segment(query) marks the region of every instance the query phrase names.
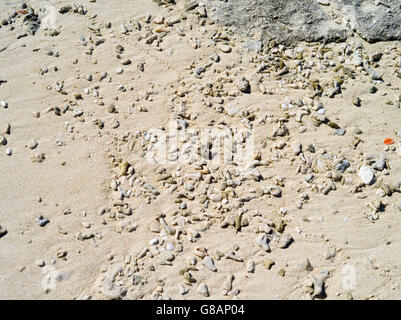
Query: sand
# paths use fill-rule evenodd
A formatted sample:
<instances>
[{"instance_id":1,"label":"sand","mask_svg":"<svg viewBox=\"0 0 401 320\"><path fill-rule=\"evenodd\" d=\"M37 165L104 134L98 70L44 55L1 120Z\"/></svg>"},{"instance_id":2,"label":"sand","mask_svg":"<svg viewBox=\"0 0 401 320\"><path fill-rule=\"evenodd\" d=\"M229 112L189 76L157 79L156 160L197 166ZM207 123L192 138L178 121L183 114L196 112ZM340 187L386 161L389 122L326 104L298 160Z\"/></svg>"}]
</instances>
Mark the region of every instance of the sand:
<instances>
[{"instance_id":1,"label":"sand","mask_svg":"<svg viewBox=\"0 0 401 320\"><path fill-rule=\"evenodd\" d=\"M0 128L11 125L11 134L4 134L8 144L0 147L0 225L9 231L0 240L0 299L103 299L112 297L126 299L204 299L197 291L198 283L207 283L210 299L310 299L310 273L319 278L325 275L325 294L316 298L339 299L399 299L401 295L400 259L401 229L400 192L381 197L377 192L383 184L395 184L401 180L401 158L399 153L400 113L399 104L401 81L396 72L401 53L399 42L367 43L357 38L347 39L348 44L360 42L368 53L386 52L375 70L383 74L384 82L375 84L379 91L374 95L367 91L372 82L367 74L355 73L356 79L344 81L342 93L332 98L324 95L319 99L323 104L328 118L347 130L344 136L335 135L332 128L324 124L315 128L308 115L303 117L305 132L299 133L300 123L285 115L280 106L286 98L295 102L311 93L310 88L294 89L284 79L297 79L296 75L262 77L262 84L272 94L264 94L258 90L257 55L244 49L244 37L230 34L231 53L222 53L210 39L224 28L208 22L200 27L196 14L183 11L183 0L167 8L150 1L120 1L116 4L105 0L75 2L83 5L87 13L58 13L58 9L70 1L27 2L38 13L40 5L55 5L58 36L51 36L43 26L34 34L16 40L16 35L24 31L20 18L11 26L1 26L0 78L8 80L0 85L0 99L7 102L8 108L0 107ZM169 125L183 101L196 119L189 118L190 128L205 129L214 120L216 124L223 121L232 127L243 128L241 112L249 109L259 119L267 116L266 123L252 122L256 151L269 165L257 167L263 177L262 186L272 185L284 177L281 198L265 195L244 203L248 225L237 231L234 227L220 228L224 216L237 213L238 207L224 213L212 202L206 210L197 200L201 196L194 191L195 201L184 200L190 210L185 227L197 230L201 238L189 241L186 234L179 237L150 232L148 226L163 212L169 225L178 228L173 221L185 212L157 178L156 170L165 167L168 172L194 172L193 165L173 163L151 164L141 156L141 137L134 138L136 133ZM336 158L347 158L356 171L344 173L340 181L334 181L336 188L325 195L304 182L305 175L295 170L303 162L291 151L293 141L300 141L304 149L312 143L317 153L304 153L308 158L330 153L329 163ZM125 200L133 210L133 215L117 218L98 214L99 208L117 201L109 182L121 177L118 161L127 161L134 168L136 177L157 187L161 193L148 203L142 185L134 183L132 195ZM287 224L284 234L290 234L294 241L283 250L273 240L271 253L263 252L255 242L261 219L283 219ZM361 192L349 193L351 187L359 183L358 168L366 162L366 154L386 154L389 175L375 170L377 180L372 186L363 186ZM184 296L179 293L184 278L178 271L188 266L187 258L194 255L195 247L206 248L217 268L217 273L202 266L200 257L193 275L197 281ZM224 83L222 102L216 97L207 97L201 87L208 83L218 84L218 77L236 79L243 76L250 81L251 94L240 93L233 83ZM157 48L144 42L147 26L169 30ZM144 22L142 17L149 14L153 17L189 17L171 27ZM365 217L371 210L365 204L380 199L387 204L374 223ZM197 79L188 67L193 60L195 67L206 65L215 52L221 59ZM238 245L237 255L245 261L239 262L224 258L218 261L212 251L230 252L234 244ZM274 119L283 118L289 135L268 139L275 126ZM137 259L138 255L154 236L159 238L159 251ZM159 264L167 243L175 244L174 259L170 265ZM324 82L334 78L333 68L319 72L314 66L311 77ZM260 184L248 179L235 191L239 194L250 194ZM95 46L89 39L96 36L87 28L93 23L99 26L104 43ZM222 287L228 274L234 274L233 289L239 289L225 296ZM105 285L101 277L117 266L121 267L119 274ZM315 173L317 184L327 181L328 167ZM234 118L218 111L219 106L239 109ZM210 165L217 177L220 171L233 166L221 163ZM14 6L2 0L0 12L11 12ZM34 220L40 215L51 221L41 228ZM309 198L298 210L299 194L308 193ZM245 266L250 259L256 263L255 272L247 272ZM93 238L81 241L76 237L79 232L92 234ZM267 257L276 263L268 271L263 263ZM121 60L116 58L116 45L124 46ZM362 140L355 149L351 146L353 136L358 136ZM70 110L57 116L52 108L64 109L68 104ZM63 81L63 94L55 90L56 81ZM137 31L129 21L139 21L144 29ZM361 108L351 104L354 97L362 98ZM318 47L300 43L306 53ZM121 33L121 24L132 27L132 32ZM389 147L382 143L389 136L396 143ZM31 158L43 153L45 158L40 164ZM94 118L104 121L103 130L94 124ZM34 139L39 144L34 150L26 146ZM336 53L342 44L327 44ZM292 71L297 67L290 58L286 63ZM140 275L141 283L132 285L134 275ZM129 221L132 230L122 227L122 221ZM107 112L111 103L116 107L117 113ZM204 106L204 97L213 103L213 107ZM85 47L79 41L82 35L89 44ZM191 38L199 41L200 47L195 49ZM131 59L131 65L121 65L123 59ZM50 50L59 53L59 57L47 55ZM304 267L307 259L312 266L312 271ZM81 93L83 99L76 100L73 93ZM274 147L280 142L287 143L282 149ZM5 149L12 148L12 156L6 156ZM107 78L99 80L101 72L107 72ZM37 260L44 260L45 266L39 268ZM137 68L138 63L144 63L144 72ZM85 53L91 45L94 49L91 55ZM180 98L180 90L188 90L187 94ZM131 151L128 146L131 140L136 142ZM85 79L87 74L94 76L92 82ZM113 129L113 120L118 120L119 126ZM363 133L355 135L354 128L359 128ZM231 70L224 68L231 63L235 64ZM46 283L45 275L55 280ZM84 88L90 88L92 92L86 95ZM99 98L92 95L97 87ZM118 68L124 68L122 75L117 73ZM221 73L212 73L213 66ZM233 96L223 94L234 90ZM221 180L212 186L218 188Z\"/></svg>"}]
</instances>

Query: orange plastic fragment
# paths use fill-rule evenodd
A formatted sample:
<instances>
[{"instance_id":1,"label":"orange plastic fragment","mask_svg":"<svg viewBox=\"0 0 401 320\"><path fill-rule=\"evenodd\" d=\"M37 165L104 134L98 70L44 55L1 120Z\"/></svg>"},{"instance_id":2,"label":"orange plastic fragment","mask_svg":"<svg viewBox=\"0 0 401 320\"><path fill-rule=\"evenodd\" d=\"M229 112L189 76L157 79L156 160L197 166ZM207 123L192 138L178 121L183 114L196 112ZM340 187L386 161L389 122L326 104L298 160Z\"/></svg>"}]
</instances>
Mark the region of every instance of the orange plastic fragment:
<instances>
[{"instance_id":1,"label":"orange plastic fragment","mask_svg":"<svg viewBox=\"0 0 401 320\"><path fill-rule=\"evenodd\" d=\"M395 144L394 143L394 142L391 138L387 138L384 140L384 144L389 145Z\"/></svg>"}]
</instances>

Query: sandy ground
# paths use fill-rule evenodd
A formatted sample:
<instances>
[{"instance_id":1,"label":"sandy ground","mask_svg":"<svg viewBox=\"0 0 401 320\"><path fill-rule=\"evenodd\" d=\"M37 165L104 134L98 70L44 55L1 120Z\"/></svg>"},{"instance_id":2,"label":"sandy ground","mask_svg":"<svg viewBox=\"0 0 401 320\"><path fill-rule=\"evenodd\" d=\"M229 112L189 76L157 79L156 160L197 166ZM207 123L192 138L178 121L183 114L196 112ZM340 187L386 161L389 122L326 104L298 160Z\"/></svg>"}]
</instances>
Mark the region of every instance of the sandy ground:
<instances>
[{"instance_id":1,"label":"sandy ground","mask_svg":"<svg viewBox=\"0 0 401 320\"><path fill-rule=\"evenodd\" d=\"M370 44L354 38L347 41L353 49L359 41L368 55L378 52L385 53L374 69L383 75L383 82L372 81L367 74L350 63L351 56L343 55L356 79L345 77L341 93L332 98L327 96L332 79L343 73L334 70L340 59L341 44L328 44L326 53L316 44L298 44L305 50L304 59L315 63L308 78L296 73L296 59L284 58L290 74L275 77L275 69L266 74L256 72L264 54L245 51L241 35L228 35L231 52L223 53L212 39L227 31L196 14L198 8L185 13L182 1L167 7L148 1L76 1L83 6L87 14L70 11L62 15L57 10L70 1L27 1L42 19L47 13L40 13L39 6L52 5L56 8L56 37L42 27L34 34L17 39L17 35L25 31L21 12L13 24L0 28L0 78L8 81L0 84L0 100L7 102L7 108L0 107L0 130L10 123L11 131L3 134L7 144L0 147L0 226L8 230L0 239L0 299L97 299L112 298L135 299L204 299L198 284L206 284L211 299L303 299L316 298L339 299L399 299L401 295L401 212L398 208L401 198L397 182L401 181L401 126L400 95L401 79L397 75L401 54L400 44L395 42ZM150 164L141 154L149 144L143 132L165 126L175 119L182 103L186 103L187 124L198 130L225 124L233 128L244 128L248 122L255 137L255 150L267 164L257 167L263 179L257 182L245 174L241 185L225 195L226 201L200 203L202 187L209 186L207 193L223 193L224 170L236 171L235 165L223 163L206 165L215 179L210 185L205 174L190 192L185 190L186 174L197 172L195 164ZM313 99L323 104L327 118L347 130L344 136L334 134L334 129L325 124L315 127L310 112L303 116L301 123L282 107L282 102L293 105L302 98L307 106L312 90L308 81L312 77L327 85L323 95ZM371 185L359 185L358 168L367 163L366 155L385 153L387 169L375 171L376 181ZM195 254L197 262L189 272L197 282L191 285L184 283L188 273L178 273L187 266L195 248L205 248L217 269L216 273L202 265L202 253ZM281 184L281 198L266 194L241 204L237 197L258 194L257 188ZM265 252L256 243L262 223L271 225L271 252ZM242 212L242 219L247 221L240 230L220 227L222 220ZM133 215L115 214L120 195L115 182L132 194L122 200ZM176 179L177 190L169 193L169 183L156 180L162 167ZM234 84L242 75L250 81L251 94L241 93ZM373 212L366 204L381 200L383 208L372 222L366 216ZM347 159L352 166L338 177L334 168L338 159ZM19 5L2 0L0 6L3 18ZM159 17L179 17L180 21L170 26L153 22ZM165 222L177 232L170 236L160 224L160 214L166 214ZM150 30L160 37L160 43L146 44ZM279 122L289 130L281 136L272 133ZM291 147L296 140L302 143L303 154L295 154ZM280 241L289 234L294 241L286 248L280 248ZM332 181L337 188L324 195L321 189ZM123 174L118 164L125 161L131 165L127 175ZM336 62L324 70L319 69L318 63L323 60ZM194 75L194 69L212 62L199 77ZM194 194L195 200L179 198L178 191ZM233 287L223 288L228 275L234 275ZM42 228L34 220L41 215L49 220ZM160 194L155 197L146 187L146 182L158 189ZM232 251L243 261L234 261L223 256ZM324 294L317 294L319 284L312 279L323 280ZM392 196L382 194L384 184L391 186ZM256 120L244 121L246 110L255 115ZM110 213L99 215L99 207L111 207ZM105 41L97 46L90 41L100 36ZM118 60L116 51L117 44L125 48ZM100 35L96 35L87 26L100 27ZM207 83L214 83L214 93L207 93ZM92 122L99 118L105 125L101 129ZM313 172L314 181L306 184L305 177ZM255 271L246 270L251 260L256 264ZM379 90L374 95L367 89L374 84ZM388 136L395 141L388 147L383 142ZM272 259L275 264L268 270L265 259ZM209 59L214 53L220 56L219 63ZM354 149L351 144L356 136L361 140ZM278 230L279 220L286 223L285 230ZM356 107L352 102L358 96L362 106ZM232 117L226 113L232 108L239 111ZM64 87L57 93L56 83L62 81ZM313 164L302 172L307 162L304 155ZM125 34L120 31L122 23L129 29ZM142 30L135 29L135 21L141 22ZM43 162L32 161L43 153ZM282 49L265 54L281 55ZM311 144L317 150L313 153L306 149ZM108 112L112 103L118 112ZM257 90L261 83L268 93ZM158 244L152 245L148 242L156 237ZM54 113L55 106L61 110L60 116ZM82 36L87 42L86 47L79 41ZM12 155L6 155L6 148L12 148ZM80 240L79 232L90 239ZM167 244L173 245L172 251L166 250ZM144 256L140 254L144 248L149 249ZM220 260L216 248L224 254ZM98 80L103 71L108 76ZM30 149L34 139L38 146ZM312 56L312 50L323 57ZM132 63L121 65L127 58ZM153 232L148 227L156 222ZM358 192L350 192L355 185Z\"/></svg>"}]
</instances>

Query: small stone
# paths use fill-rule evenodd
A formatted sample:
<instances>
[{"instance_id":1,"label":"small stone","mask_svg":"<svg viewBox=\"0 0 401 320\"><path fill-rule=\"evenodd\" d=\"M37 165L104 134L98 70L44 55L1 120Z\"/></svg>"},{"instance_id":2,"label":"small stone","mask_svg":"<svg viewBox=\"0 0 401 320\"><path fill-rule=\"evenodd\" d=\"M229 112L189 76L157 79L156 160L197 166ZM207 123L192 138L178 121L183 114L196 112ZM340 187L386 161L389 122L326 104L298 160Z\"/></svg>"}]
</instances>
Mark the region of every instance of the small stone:
<instances>
[{"instance_id":1,"label":"small stone","mask_svg":"<svg viewBox=\"0 0 401 320\"><path fill-rule=\"evenodd\" d=\"M267 270L270 270L275 263L272 259L266 258L263 262L263 264Z\"/></svg>"},{"instance_id":2,"label":"small stone","mask_svg":"<svg viewBox=\"0 0 401 320\"><path fill-rule=\"evenodd\" d=\"M329 6L330 4L330 0L318 0L318 3L324 6Z\"/></svg>"},{"instance_id":3,"label":"small stone","mask_svg":"<svg viewBox=\"0 0 401 320\"><path fill-rule=\"evenodd\" d=\"M5 152L7 156L11 156L13 152L11 148L7 148Z\"/></svg>"},{"instance_id":4,"label":"small stone","mask_svg":"<svg viewBox=\"0 0 401 320\"><path fill-rule=\"evenodd\" d=\"M262 234L257 238L256 242L264 251L269 252L271 251L269 244L269 240L266 234Z\"/></svg>"},{"instance_id":5,"label":"small stone","mask_svg":"<svg viewBox=\"0 0 401 320\"><path fill-rule=\"evenodd\" d=\"M222 196L218 194L213 194L209 196L209 199L214 202L220 202L222 200Z\"/></svg>"},{"instance_id":6,"label":"small stone","mask_svg":"<svg viewBox=\"0 0 401 320\"><path fill-rule=\"evenodd\" d=\"M290 59L294 60L298 57L297 56L293 50L289 49L286 49L284 53L286 57L290 58Z\"/></svg>"},{"instance_id":7,"label":"small stone","mask_svg":"<svg viewBox=\"0 0 401 320\"><path fill-rule=\"evenodd\" d=\"M329 248L327 252L326 253L325 259L326 258L328 260L334 258L336 254L336 250L333 248Z\"/></svg>"},{"instance_id":8,"label":"small stone","mask_svg":"<svg viewBox=\"0 0 401 320\"><path fill-rule=\"evenodd\" d=\"M37 224L41 227L43 227L48 223L50 222L49 219L45 218L41 215L39 216L38 216L36 220L35 220Z\"/></svg>"},{"instance_id":9,"label":"small stone","mask_svg":"<svg viewBox=\"0 0 401 320\"><path fill-rule=\"evenodd\" d=\"M292 145L292 150L293 148L294 155L299 155L302 151L302 145L299 141L295 141Z\"/></svg>"},{"instance_id":10,"label":"small stone","mask_svg":"<svg viewBox=\"0 0 401 320\"><path fill-rule=\"evenodd\" d=\"M42 259L35 261L35 263L38 267L42 267L45 266L45 261Z\"/></svg>"},{"instance_id":11,"label":"small stone","mask_svg":"<svg viewBox=\"0 0 401 320\"><path fill-rule=\"evenodd\" d=\"M3 227L0 225L0 238L1 238L7 234L7 229Z\"/></svg>"},{"instance_id":12,"label":"small stone","mask_svg":"<svg viewBox=\"0 0 401 320\"><path fill-rule=\"evenodd\" d=\"M157 237L154 238L149 241L150 246L151 245L156 245L160 242L159 241Z\"/></svg>"},{"instance_id":13,"label":"small stone","mask_svg":"<svg viewBox=\"0 0 401 320\"><path fill-rule=\"evenodd\" d=\"M339 128L341 129L336 129L334 130L334 134L337 135L341 136L345 135L346 131L347 130L343 129Z\"/></svg>"},{"instance_id":14,"label":"small stone","mask_svg":"<svg viewBox=\"0 0 401 320\"><path fill-rule=\"evenodd\" d=\"M359 55L355 54L354 55L351 62L355 67L361 66L363 64L363 60L362 59Z\"/></svg>"},{"instance_id":15,"label":"small stone","mask_svg":"<svg viewBox=\"0 0 401 320\"><path fill-rule=\"evenodd\" d=\"M358 107L362 106L361 105L361 99L359 97L355 97L355 99L354 97L352 101L353 105L354 105Z\"/></svg>"},{"instance_id":16,"label":"small stone","mask_svg":"<svg viewBox=\"0 0 401 320\"><path fill-rule=\"evenodd\" d=\"M0 104L3 108L7 108L8 107L8 103L6 101L2 100L0 103Z\"/></svg>"},{"instance_id":17,"label":"small stone","mask_svg":"<svg viewBox=\"0 0 401 320\"><path fill-rule=\"evenodd\" d=\"M185 185L184 183L184 188L188 191L193 191L194 189L194 185L191 183L186 183Z\"/></svg>"},{"instance_id":18,"label":"small stone","mask_svg":"<svg viewBox=\"0 0 401 320\"><path fill-rule=\"evenodd\" d=\"M181 295L184 295L190 291L186 288L185 287L185 286L181 284L179 287L179 291Z\"/></svg>"},{"instance_id":19,"label":"small stone","mask_svg":"<svg viewBox=\"0 0 401 320\"><path fill-rule=\"evenodd\" d=\"M19 39L27 36L27 33L25 32L20 32L22 33L18 33L16 36L16 39Z\"/></svg>"},{"instance_id":20,"label":"small stone","mask_svg":"<svg viewBox=\"0 0 401 320\"><path fill-rule=\"evenodd\" d=\"M82 223L83 227L88 228L92 227L91 226L91 224L87 222L84 222Z\"/></svg>"},{"instance_id":21,"label":"small stone","mask_svg":"<svg viewBox=\"0 0 401 320\"><path fill-rule=\"evenodd\" d=\"M370 86L368 90L370 91L368 92L373 94L377 92L378 90L378 88L377 87L373 85L374 86Z\"/></svg>"},{"instance_id":22,"label":"small stone","mask_svg":"<svg viewBox=\"0 0 401 320\"><path fill-rule=\"evenodd\" d=\"M142 277L138 275L134 275L132 280L132 284L135 285L137 285L141 283L142 279Z\"/></svg>"},{"instance_id":23,"label":"small stone","mask_svg":"<svg viewBox=\"0 0 401 320\"><path fill-rule=\"evenodd\" d=\"M5 125L4 134L10 134L11 132L11 125L8 123Z\"/></svg>"},{"instance_id":24,"label":"small stone","mask_svg":"<svg viewBox=\"0 0 401 320\"><path fill-rule=\"evenodd\" d=\"M230 46L226 45L221 45L217 48L221 49L219 50L225 53L230 53L232 50Z\"/></svg>"},{"instance_id":25,"label":"small stone","mask_svg":"<svg viewBox=\"0 0 401 320\"><path fill-rule=\"evenodd\" d=\"M255 271L255 262L252 260L248 260L246 264L245 270L247 271L245 272L252 273Z\"/></svg>"},{"instance_id":26,"label":"small stone","mask_svg":"<svg viewBox=\"0 0 401 320\"><path fill-rule=\"evenodd\" d=\"M213 259L209 256L205 256L203 260L202 261L202 265L203 265L209 269L210 270L214 272L218 271L217 270L217 268L215 267Z\"/></svg>"},{"instance_id":27,"label":"small stone","mask_svg":"<svg viewBox=\"0 0 401 320\"><path fill-rule=\"evenodd\" d=\"M31 140L28 145L28 146L30 149L34 149L38 146L38 142L35 140Z\"/></svg>"},{"instance_id":28,"label":"small stone","mask_svg":"<svg viewBox=\"0 0 401 320\"><path fill-rule=\"evenodd\" d=\"M131 64L131 60L129 59L125 59L121 61L122 66L123 65L127 65Z\"/></svg>"},{"instance_id":29,"label":"small stone","mask_svg":"<svg viewBox=\"0 0 401 320\"><path fill-rule=\"evenodd\" d=\"M313 267L310 262L309 259L306 259L300 264L301 270L308 271L309 271L309 272L313 270Z\"/></svg>"},{"instance_id":30,"label":"small stone","mask_svg":"<svg viewBox=\"0 0 401 320\"><path fill-rule=\"evenodd\" d=\"M373 171L369 166L363 165L359 170L358 175L364 184L369 185L373 183L375 179L375 176Z\"/></svg>"},{"instance_id":31,"label":"small stone","mask_svg":"<svg viewBox=\"0 0 401 320\"><path fill-rule=\"evenodd\" d=\"M112 210L106 206L103 206L99 208L98 211L98 215L100 216L110 212Z\"/></svg>"},{"instance_id":32,"label":"small stone","mask_svg":"<svg viewBox=\"0 0 401 320\"><path fill-rule=\"evenodd\" d=\"M197 292L202 295L206 297L209 297L209 291L207 285L204 283L200 283L197 289Z\"/></svg>"},{"instance_id":33,"label":"small stone","mask_svg":"<svg viewBox=\"0 0 401 320\"><path fill-rule=\"evenodd\" d=\"M243 77L236 81L236 86L238 89L239 90L244 93L249 93L251 92L251 88L248 80L247 80Z\"/></svg>"},{"instance_id":34,"label":"small stone","mask_svg":"<svg viewBox=\"0 0 401 320\"><path fill-rule=\"evenodd\" d=\"M0 145L6 145L7 144L7 140L4 136L0 136Z\"/></svg>"},{"instance_id":35,"label":"small stone","mask_svg":"<svg viewBox=\"0 0 401 320\"><path fill-rule=\"evenodd\" d=\"M279 241L279 247L283 249L287 248L294 240L291 235L285 235L281 237Z\"/></svg>"},{"instance_id":36,"label":"small stone","mask_svg":"<svg viewBox=\"0 0 401 320\"><path fill-rule=\"evenodd\" d=\"M383 158L381 158L377 160L372 166L373 169L379 171L383 171L386 166L386 160Z\"/></svg>"},{"instance_id":37,"label":"small stone","mask_svg":"<svg viewBox=\"0 0 401 320\"><path fill-rule=\"evenodd\" d=\"M282 193L282 189L280 187L276 186L269 186L268 189L270 194L274 196L275 197L280 197Z\"/></svg>"}]
</instances>

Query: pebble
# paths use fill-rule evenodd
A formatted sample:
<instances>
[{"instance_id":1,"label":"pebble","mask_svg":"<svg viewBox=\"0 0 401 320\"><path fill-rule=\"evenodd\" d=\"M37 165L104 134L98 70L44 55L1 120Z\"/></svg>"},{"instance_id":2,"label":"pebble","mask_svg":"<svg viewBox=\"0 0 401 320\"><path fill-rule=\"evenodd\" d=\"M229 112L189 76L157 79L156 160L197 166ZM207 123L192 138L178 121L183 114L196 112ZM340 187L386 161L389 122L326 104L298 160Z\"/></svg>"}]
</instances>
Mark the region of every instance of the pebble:
<instances>
[{"instance_id":1,"label":"pebble","mask_svg":"<svg viewBox=\"0 0 401 320\"><path fill-rule=\"evenodd\" d=\"M383 171L386 166L386 160L383 158L381 158L377 160L372 166L373 169L379 171Z\"/></svg>"},{"instance_id":2,"label":"pebble","mask_svg":"<svg viewBox=\"0 0 401 320\"><path fill-rule=\"evenodd\" d=\"M352 101L353 105L354 105L358 107L362 106L361 105L361 99L359 97L355 97L355 99L354 97Z\"/></svg>"},{"instance_id":3,"label":"pebble","mask_svg":"<svg viewBox=\"0 0 401 320\"><path fill-rule=\"evenodd\" d=\"M326 254L325 258L328 260L329 260L335 257L336 253L336 250L333 248L329 248Z\"/></svg>"},{"instance_id":4,"label":"pebble","mask_svg":"<svg viewBox=\"0 0 401 320\"><path fill-rule=\"evenodd\" d=\"M1 102L0 100L0 105L4 108L8 108L8 103L6 101L2 100Z\"/></svg>"},{"instance_id":5,"label":"pebble","mask_svg":"<svg viewBox=\"0 0 401 320\"><path fill-rule=\"evenodd\" d=\"M249 93L251 92L251 88L248 80L247 80L243 77L236 81L236 85L239 91L243 92L244 93Z\"/></svg>"},{"instance_id":6,"label":"pebble","mask_svg":"<svg viewBox=\"0 0 401 320\"><path fill-rule=\"evenodd\" d=\"M88 228L92 227L91 226L91 224L87 222L84 222L82 223L83 227Z\"/></svg>"},{"instance_id":7,"label":"pebble","mask_svg":"<svg viewBox=\"0 0 401 320\"><path fill-rule=\"evenodd\" d=\"M223 294L226 295L232 290L232 284L234 279L234 275L232 274L228 274L230 275L227 275L226 279L222 287L223 291Z\"/></svg>"},{"instance_id":8,"label":"pebble","mask_svg":"<svg viewBox=\"0 0 401 320\"><path fill-rule=\"evenodd\" d=\"M375 179L375 176L373 171L369 166L363 165L359 170L358 175L364 184L369 185L373 183Z\"/></svg>"},{"instance_id":9,"label":"pebble","mask_svg":"<svg viewBox=\"0 0 401 320\"><path fill-rule=\"evenodd\" d=\"M299 141L295 141L292 145L292 150L293 148L294 155L299 155L302 151L302 145Z\"/></svg>"},{"instance_id":10,"label":"pebble","mask_svg":"<svg viewBox=\"0 0 401 320\"><path fill-rule=\"evenodd\" d=\"M247 271L245 272L252 273L255 271L255 262L252 260L248 260L246 264L245 270Z\"/></svg>"},{"instance_id":11,"label":"pebble","mask_svg":"<svg viewBox=\"0 0 401 320\"><path fill-rule=\"evenodd\" d=\"M281 237L280 236L279 244L279 248L280 248L284 249L289 247L292 242L293 244L294 240L291 235L285 235Z\"/></svg>"},{"instance_id":12,"label":"pebble","mask_svg":"<svg viewBox=\"0 0 401 320\"><path fill-rule=\"evenodd\" d=\"M180 284L179 287L179 291L181 295L184 295L188 293L189 291L184 285Z\"/></svg>"},{"instance_id":13,"label":"pebble","mask_svg":"<svg viewBox=\"0 0 401 320\"><path fill-rule=\"evenodd\" d=\"M45 218L41 215L40 215L35 219L37 220L35 220L37 224L41 227L43 227L50 222L49 219Z\"/></svg>"},{"instance_id":14,"label":"pebble","mask_svg":"<svg viewBox=\"0 0 401 320\"><path fill-rule=\"evenodd\" d=\"M209 199L214 202L220 202L222 200L222 196L218 194L213 194L209 196Z\"/></svg>"},{"instance_id":15,"label":"pebble","mask_svg":"<svg viewBox=\"0 0 401 320\"><path fill-rule=\"evenodd\" d=\"M35 140L31 140L28 145L29 149L34 149L38 146L38 142Z\"/></svg>"},{"instance_id":16,"label":"pebble","mask_svg":"<svg viewBox=\"0 0 401 320\"><path fill-rule=\"evenodd\" d=\"M271 251L269 244L269 240L266 234L261 234L256 240L256 242L264 251L269 252Z\"/></svg>"},{"instance_id":17,"label":"pebble","mask_svg":"<svg viewBox=\"0 0 401 320\"><path fill-rule=\"evenodd\" d=\"M280 197L282 193L282 189L280 187L276 186L269 186L268 188L269 194L273 195L275 197Z\"/></svg>"},{"instance_id":18,"label":"pebble","mask_svg":"<svg viewBox=\"0 0 401 320\"><path fill-rule=\"evenodd\" d=\"M217 268L215 267L213 259L209 256L205 256L203 260L202 261L202 265L203 265L209 269L210 270L214 272L218 271L217 270Z\"/></svg>"},{"instance_id":19,"label":"pebble","mask_svg":"<svg viewBox=\"0 0 401 320\"><path fill-rule=\"evenodd\" d=\"M206 297L209 297L209 290L206 284L204 283L200 283L197 289L197 292L202 295Z\"/></svg>"},{"instance_id":20,"label":"pebble","mask_svg":"<svg viewBox=\"0 0 401 320\"><path fill-rule=\"evenodd\" d=\"M7 156L11 156L13 152L11 148L7 148L5 152Z\"/></svg>"},{"instance_id":21,"label":"pebble","mask_svg":"<svg viewBox=\"0 0 401 320\"><path fill-rule=\"evenodd\" d=\"M330 4L330 0L318 0L318 3L324 6L329 6Z\"/></svg>"},{"instance_id":22,"label":"pebble","mask_svg":"<svg viewBox=\"0 0 401 320\"><path fill-rule=\"evenodd\" d=\"M45 261L42 259L35 261L35 263L38 267L42 267L45 266Z\"/></svg>"},{"instance_id":23,"label":"pebble","mask_svg":"<svg viewBox=\"0 0 401 320\"><path fill-rule=\"evenodd\" d=\"M219 45L219 47L217 48L221 49L219 50L225 53L229 53L233 50L232 49L229 45Z\"/></svg>"},{"instance_id":24,"label":"pebble","mask_svg":"<svg viewBox=\"0 0 401 320\"><path fill-rule=\"evenodd\" d=\"M7 229L0 225L0 238L1 238L7 234Z\"/></svg>"},{"instance_id":25,"label":"pebble","mask_svg":"<svg viewBox=\"0 0 401 320\"><path fill-rule=\"evenodd\" d=\"M263 260L263 264L266 269L269 270L270 270L275 263L272 259L268 258L267 258Z\"/></svg>"},{"instance_id":26,"label":"pebble","mask_svg":"<svg viewBox=\"0 0 401 320\"><path fill-rule=\"evenodd\" d=\"M339 128L341 129L336 129L334 130L334 134L337 135L341 136L345 135L346 131L347 130L343 129Z\"/></svg>"}]
</instances>

